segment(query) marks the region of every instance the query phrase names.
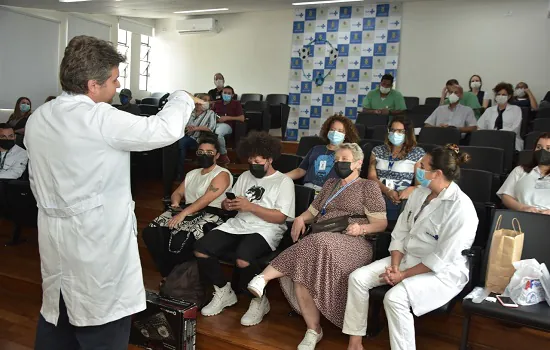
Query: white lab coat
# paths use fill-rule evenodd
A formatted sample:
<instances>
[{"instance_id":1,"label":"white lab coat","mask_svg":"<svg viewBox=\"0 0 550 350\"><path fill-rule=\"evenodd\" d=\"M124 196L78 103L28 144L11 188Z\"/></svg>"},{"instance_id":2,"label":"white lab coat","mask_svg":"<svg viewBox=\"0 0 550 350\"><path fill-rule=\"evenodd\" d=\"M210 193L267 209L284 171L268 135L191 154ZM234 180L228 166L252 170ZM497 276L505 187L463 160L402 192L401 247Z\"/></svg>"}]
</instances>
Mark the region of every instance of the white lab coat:
<instances>
[{"instance_id":1,"label":"white lab coat","mask_svg":"<svg viewBox=\"0 0 550 350\"><path fill-rule=\"evenodd\" d=\"M419 215L422 204L431 192L428 188L419 187L415 189L409 198L392 233L392 239L389 250L397 250L405 254L401 264L401 271L422 263L434 272L427 274L422 274L403 280L414 314L420 316L440 307L462 291L468 281L469 275L468 260L460 253L465 249L470 248L474 241L478 222L477 214L470 198L453 182L425 207Z\"/></svg>"},{"instance_id":2,"label":"white lab coat","mask_svg":"<svg viewBox=\"0 0 550 350\"><path fill-rule=\"evenodd\" d=\"M43 302L41 312L47 322L58 324L60 290L66 303L70 323L76 326L94 326L108 323L146 309L146 302L137 241L137 227L130 187L130 151L143 151L162 147L173 143L185 135L185 127L194 108L194 101L185 92L175 92L158 115L147 118L133 115L119 110L105 103L94 103L88 96L64 94L36 110L26 125L25 144L28 150L31 187L38 204L38 234L43 284Z\"/></svg>"}]
</instances>

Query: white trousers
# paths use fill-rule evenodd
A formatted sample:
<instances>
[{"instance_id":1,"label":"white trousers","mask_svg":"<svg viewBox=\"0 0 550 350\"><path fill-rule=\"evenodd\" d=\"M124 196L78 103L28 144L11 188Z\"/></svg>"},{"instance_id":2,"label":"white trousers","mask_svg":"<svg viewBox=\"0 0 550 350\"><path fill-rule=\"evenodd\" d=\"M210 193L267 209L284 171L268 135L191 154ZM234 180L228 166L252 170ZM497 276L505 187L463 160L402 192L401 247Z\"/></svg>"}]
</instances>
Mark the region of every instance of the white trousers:
<instances>
[{"instance_id":1,"label":"white trousers","mask_svg":"<svg viewBox=\"0 0 550 350\"><path fill-rule=\"evenodd\" d=\"M385 272L386 267L391 266L391 256L372 263L356 270L349 275L347 302L344 319L343 329L343 333L356 336L366 336L369 305L369 290L385 284L384 280L380 279L379 275ZM408 294L402 282L387 291L383 303L388 322L391 350L415 350L415 340L414 319L411 310L411 306Z\"/></svg>"}]
</instances>

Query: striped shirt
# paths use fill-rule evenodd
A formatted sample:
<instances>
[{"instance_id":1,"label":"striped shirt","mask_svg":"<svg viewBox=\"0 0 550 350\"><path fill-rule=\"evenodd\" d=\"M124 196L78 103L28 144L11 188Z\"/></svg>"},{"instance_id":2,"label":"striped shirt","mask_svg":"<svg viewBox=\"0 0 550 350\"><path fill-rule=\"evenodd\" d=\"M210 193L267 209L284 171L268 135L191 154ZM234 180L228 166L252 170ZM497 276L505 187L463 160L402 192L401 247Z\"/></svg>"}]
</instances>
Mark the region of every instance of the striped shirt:
<instances>
[{"instance_id":1,"label":"striped shirt","mask_svg":"<svg viewBox=\"0 0 550 350\"><path fill-rule=\"evenodd\" d=\"M218 115L212 110L208 110L197 116L193 110L187 126L195 126L199 127L204 126L208 127L212 132L215 132ZM197 141L200 138L202 131L197 131L187 134L189 136Z\"/></svg>"},{"instance_id":2,"label":"striped shirt","mask_svg":"<svg viewBox=\"0 0 550 350\"><path fill-rule=\"evenodd\" d=\"M412 185L414 180L414 165L425 155L425 151L419 147L415 147L406 155L404 159L395 159L391 158L391 152L388 146L384 145L380 145L373 149L372 154L376 159L376 164L375 166L378 179L388 187L397 191L401 191Z\"/></svg>"}]
</instances>

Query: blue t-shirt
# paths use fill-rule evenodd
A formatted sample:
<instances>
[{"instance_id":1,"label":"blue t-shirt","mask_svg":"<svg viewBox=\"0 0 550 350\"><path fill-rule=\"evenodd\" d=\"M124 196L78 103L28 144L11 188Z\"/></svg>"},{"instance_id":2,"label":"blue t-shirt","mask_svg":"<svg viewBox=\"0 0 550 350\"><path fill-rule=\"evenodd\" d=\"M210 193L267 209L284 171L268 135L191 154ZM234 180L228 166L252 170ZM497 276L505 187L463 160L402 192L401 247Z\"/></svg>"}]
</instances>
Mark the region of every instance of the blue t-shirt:
<instances>
[{"instance_id":1,"label":"blue t-shirt","mask_svg":"<svg viewBox=\"0 0 550 350\"><path fill-rule=\"evenodd\" d=\"M322 187L327 180L331 178L338 178L333 168L335 160L334 155L334 151L328 149L327 146L319 145L312 148L305 157L299 167L307 172L304 178L304 184L310 183L317 186Z\"/></svg>"}]
</instances>

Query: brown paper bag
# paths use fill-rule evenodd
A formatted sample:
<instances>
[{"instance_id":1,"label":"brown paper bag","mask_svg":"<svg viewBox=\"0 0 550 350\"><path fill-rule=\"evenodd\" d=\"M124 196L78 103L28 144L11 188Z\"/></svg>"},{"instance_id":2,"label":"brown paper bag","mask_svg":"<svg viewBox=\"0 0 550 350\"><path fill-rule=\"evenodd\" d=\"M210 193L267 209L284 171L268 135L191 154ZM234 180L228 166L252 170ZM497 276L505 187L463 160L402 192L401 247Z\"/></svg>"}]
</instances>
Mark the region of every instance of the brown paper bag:
<instances>
[{"instance_id":1,"label":"brown paper bag","mask_svg":"<svg viewBox=\"0 0 550 350\"><path fill-rule=\"evenodd\" d=\"M521 259L524 240L524 234L521 229L519 221L515 218L512 220L513 230L505 229L500 228L502 218L502 214L497 221L491 244L487 269L486 282L485 286L489 291L500 294L504 291L515 271L513 263Z\"/></svg>"}]
</instances>

